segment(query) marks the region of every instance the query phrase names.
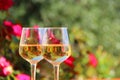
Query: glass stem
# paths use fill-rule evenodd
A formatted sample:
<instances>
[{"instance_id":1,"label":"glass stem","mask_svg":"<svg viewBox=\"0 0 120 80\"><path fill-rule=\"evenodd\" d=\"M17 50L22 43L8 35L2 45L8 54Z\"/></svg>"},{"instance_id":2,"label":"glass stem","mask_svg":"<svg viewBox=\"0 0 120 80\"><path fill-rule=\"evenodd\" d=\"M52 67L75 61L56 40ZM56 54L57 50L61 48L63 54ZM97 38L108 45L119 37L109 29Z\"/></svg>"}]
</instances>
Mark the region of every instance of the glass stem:
<instances>
[{"instance_id":1,"label":"glass stem","mask_svg":"<svg viewBox=\"0 0 120 80\"><path fill-rule=\"evenodd\" d=\"M54 67L54 80L59 80L59 65L53 65Z\"/></svg>"},{"instance_id":2,"label":"glass stem","mask_svg":"<svg viewBox=\"0 0 120 80\"><path fill-rule=\"evenodd\" d=\"M36 80L36 64L31 64L31 80Z\"/></svg>"}]
</instances>

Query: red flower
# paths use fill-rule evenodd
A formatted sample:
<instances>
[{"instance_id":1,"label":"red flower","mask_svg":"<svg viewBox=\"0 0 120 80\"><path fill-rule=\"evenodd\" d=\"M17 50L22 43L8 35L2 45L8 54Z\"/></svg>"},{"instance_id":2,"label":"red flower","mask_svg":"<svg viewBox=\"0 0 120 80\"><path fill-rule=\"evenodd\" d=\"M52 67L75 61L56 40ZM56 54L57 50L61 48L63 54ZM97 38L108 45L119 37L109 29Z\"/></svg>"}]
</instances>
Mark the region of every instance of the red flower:
<instances>
[{"instance_id":1,"label":"red flower","mask_svg":"<svg viewBox=\"0 0 120 80\"><path fill-rule=\"evenodd\" d=\"M74 64L73 63L75 59L75 58L71 56L66 60L64 62L65 64L72 68L74 68Z\"/></svg>"},{"instance_id":2,"label":"red flower","mask_svg":"<svg viewBox=\"0 0 120 80\"><path fill-rule=\"evenodd\" d=\"M10 27L14 24L10 21L5 20L3 23L4 26Z\"/></svg>"},{"instance_id":3,"label":"red flower","mask_svg":"<svg viewBox=\"0 0 120 80\"><path fill-rule=\"evenodd\" d=\"M7 26L4 28L3 26L0 31L0 35L1 39L4 38L2 39L6 38L5 39L10 41L11 39L11 35L13 31L12 27L11 26L13 25L11 21L9 21L5 20L3 23L4 26Z\"/></svg>"},{"instance_id":4,"label":"red flower","mask_svg":"<svg viewBox=\"0 0 120 80\"><path fill-rule=\"evenodd\" d=\"M60 44L60 40L56 38L52 31L50 30L47 31L49 37L49 41L50 40L52 44Z\"/></svg>"},{"instance_id":5,"label":"red flower","mask_svg":"<svg viewBox=\"0 0 120 80\"><path fill-rule=\"evenodd\" d=\"M30 30L28 30L30 29L26 30L26 37L29 37L30 35ZM36 25L32 27L35 29L37 29L35 31L37 35L38 33L37 28L40 28L38 27L40 26ZM39 36L40 36L40 35L39 34ZM38 38L39 38L39 37L38 36Z\"/></svg>"},{"instance_id":6,"label":"red flower","mask_svg":"<svg viewBox=\"0 0 120 80\"><path fill-rule=\"evenodd\" d=\"M98 63L96 56L92 53L89 53L88 57L89 55L89 64L94 67L96 67Z\"/></svg>"},{"instance_id":7,"label":"red flower","mask_svg":"<svg viewBox=\"0 0 120 80\"><path fill-rule=\"evenodd\" d=\"M0 10L7 10L13 5L13 1L11 0L0 0Z\"/></svg>"},{"instance_id":8,"label":"red flower","mask_svg":"<svg viewBox=\"0 0 120 80\"><path fill-rule=\"evenodd\" d=\"M55 38L49 38L52 43L55 44L60 44L60 40L59 40Z\"/></svg>"},{"instance_id":9,"label":"red flower","mask_svg":"<svg viewBox=\"0 0 120 80\"><path fill-rule=\"evenodd\" d=\"M26 74L18 74L16 77L17 80L30 80L30 76Z\"/></svg>"},{"instance_id":10,"label":"red flower","mask_svg":"<svg viewBox=\"0 0 120 80\"><path fill-rule=\"evenodd\" d=\"M14 24L10 21L5 20L3 23L3 24L6 28L8 33L9 33L18 37L20 37L22 32L22 26L19 24Z\"/></svg>"},{"instance_id":11,"label":"red flower","mask_svg":"<svg viewBox=\"0 0 120 80\"><path fill-rule=\"evenodd\" d=\"M39 28L39 26L38 25L34 25L33 28Z\"/></svg>"},{"instance_id":12,"label":"red flower","mask_svg":"<svg viewBox=\"0 0 120 80\"><path fill-rule=\"evenodd\" d=\"M5 57L1 57L0 60L0 76L5 76L10 75L13 71L13 69L9 61L7 61Z\"/></svg>"},{"instance_id":13,"label":"red flower","mask_svg":"<svg viewBox=\"0 0 120 80\"><path fill-rule=\"evenodd\" d=\"M12 28L13 24L11 21L9 21L5 20L3 23L3 24L6 28L6 33L8 33L12 34L13 30Z\"/></svg>"}]
</instances>

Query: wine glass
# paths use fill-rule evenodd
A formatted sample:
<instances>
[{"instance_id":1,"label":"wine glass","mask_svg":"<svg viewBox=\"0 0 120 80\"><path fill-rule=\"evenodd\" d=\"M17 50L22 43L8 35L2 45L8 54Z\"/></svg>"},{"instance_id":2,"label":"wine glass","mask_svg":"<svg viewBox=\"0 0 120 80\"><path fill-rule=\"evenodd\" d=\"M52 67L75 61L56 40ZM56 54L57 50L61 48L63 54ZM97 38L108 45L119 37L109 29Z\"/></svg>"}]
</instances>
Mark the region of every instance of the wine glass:
<instances>
[{"instance_id":1,"label":"wine glass","mask_svg":"<svg viewBox=\"0 0 120 80\"><path fill-rule=\"evenodd\" d=\"M60 64L68 58L71 54L71 46L70 46L68 34L67 29L66 27L59 27L61 28L57 27L52 27L50 28L45 28L44 32L45 30L45 32L43 36L42 45L43 49L43 53L44 59L51 63L53 65L54 69L54 80L59 80L59 68Z\"/></svg>"},{"instance_id":2,"label":"wine glass","mask_svg":"<svg viewBox=\"0 0 120 80\"><path fill-rule=\"evenodd\" d=\"M37 63L43 59L41 47L42 34L43 28L23 28L22 31L22 33L20 41L19 52L20 56L31 64L31 80L35 80L36 74L36 67Z\"/></svg>"}]
</instances>

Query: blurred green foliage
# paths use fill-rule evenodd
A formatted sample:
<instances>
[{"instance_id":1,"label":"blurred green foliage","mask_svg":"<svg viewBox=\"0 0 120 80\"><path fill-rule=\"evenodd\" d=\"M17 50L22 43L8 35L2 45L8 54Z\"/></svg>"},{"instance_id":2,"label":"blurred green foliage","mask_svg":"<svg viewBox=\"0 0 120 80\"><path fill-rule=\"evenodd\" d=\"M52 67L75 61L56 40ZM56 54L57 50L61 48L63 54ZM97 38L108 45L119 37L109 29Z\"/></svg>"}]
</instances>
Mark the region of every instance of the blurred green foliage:
<instances>
[{"instance_id":1,"label":"blurred green foliage","mask_svg":"<svg viewBox=\"0 0 120 80\"><path fill-rule=\"evenodd\" d=\"M95 47L96 47L99 45L103 45L107 51L108 51L117 55L119 54L120 50L120 45L119 47L120 41L119 35L120 33L120 27L119 29L120 21L120 4L119 6L120 0L108 0L110 1L102 0L48 0L50 1L46 0L19 0L21 1L15 0L15 4L13 8L9 11L14 14L11 15L16 19L19 19L25 27L26 26L32 26L37 24L41 26L41 27L44 26L67 26L70 28L68 29L73 29L75 25L76 26L79 27L84 30L86 34L89 38L88 45L94 48Z\"/></svg>"},{"instance_id":2,"label":"blurred green foliage","mask_svg":"<svg viewBox=\"0 0 120 80\"><path fill-rule=\"evenodd\" d=\"M120 55L120 36L119 38L120 30L120 0L28 0L14 0L15 4L14 5L9 11L9 13L7 12L0 12L0 24L2 24L2 20L6 19L11 21L15 23L16 22L18 22L27 27L28 26L39 25L42 27L64 26L67 26L69 31L71 43L72 44L73 54L72 54L75 58L76 59L75 64L75 70L73 70L78 72L77 76L77 80L78 80L82 77L95 77L93 76L109 78L114 77L120 77L120 68L119 70L120 64L119 65L120 59L119 60ZM62 64L60 72L63 79L61 80L68 79L75 77L74 72L68 67L63 64ZM88 57L86 51L89 50L93 52L97 57L98 61L98 65L96 68L90 67L87 66L88 61ZM5 45L4 47L9 45L9 49L11 49L11 50L14 55L17 51L19 39L18 38L18 42L14 41L17 38L13 37L13 41L11 42L7 41L7 43L5 40ZM14 57L12 62L18 65L18 64L21 60L17 59ZM5 52L1 50L1 52L6 53L11 52L8 50L4 50L7 52ZM21 62L19 66L21 65L21 64L25 66L26 63ZM48 70L49 74L51 71L50 71L47 66L46 72ZM45 75L44 71L43 69L41 75ZM46 69L45 65L48 66L45 64L41 66ZM6 56L11 56L11 54L7 54ZM99 47L97 46L103 46L103 48ZM18 62L16 62L13 60L18 60ZM21 69L21 67L16 67L19 69ZM23 67L24 69L21 70L27 69L28 70L27 68ZM62 72L66 70L66 73ZM40 77L45 77L43 76L37 76ZM25 72L28 73L30 72Z\"/></svg>"}]
</instances>

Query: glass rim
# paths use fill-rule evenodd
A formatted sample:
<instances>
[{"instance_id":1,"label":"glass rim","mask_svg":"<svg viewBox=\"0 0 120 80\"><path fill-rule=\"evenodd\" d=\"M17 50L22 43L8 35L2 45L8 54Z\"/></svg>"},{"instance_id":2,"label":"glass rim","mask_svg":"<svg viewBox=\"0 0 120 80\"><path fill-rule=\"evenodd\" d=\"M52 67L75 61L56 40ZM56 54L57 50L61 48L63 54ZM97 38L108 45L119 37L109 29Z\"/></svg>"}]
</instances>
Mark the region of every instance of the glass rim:
<instances>
[{"instance_id":1,"label":"glass rim","mask_svg":"<svg viewBox=\"0 0 120 80\"><path fill-rule=\"evenodd\" d=\"M35 27L24 27L21 29L42 29L44 27L33 28Z\"/></svg>"},{"instance_id":2,"label":"glass rim","mask_svg":"<svg viewBox=\"0 0 120 80\"><path fill-rule=\"evenodd\" d=\"M44 28L48 29L46 28L51 29L62 29L63 28L63 29L68 27L45 27Z\"/></svg>"},{"instance_id":3,"label":"glass rim","mask_svg":"<svg viewBox=\"0 0 120 80\"><path fill-rule=\"evenodd\" d=\"M23 29L67 29L67 27L40 27L36 28L32 27L23 27Z\"/></svg>"}]
</instances>

